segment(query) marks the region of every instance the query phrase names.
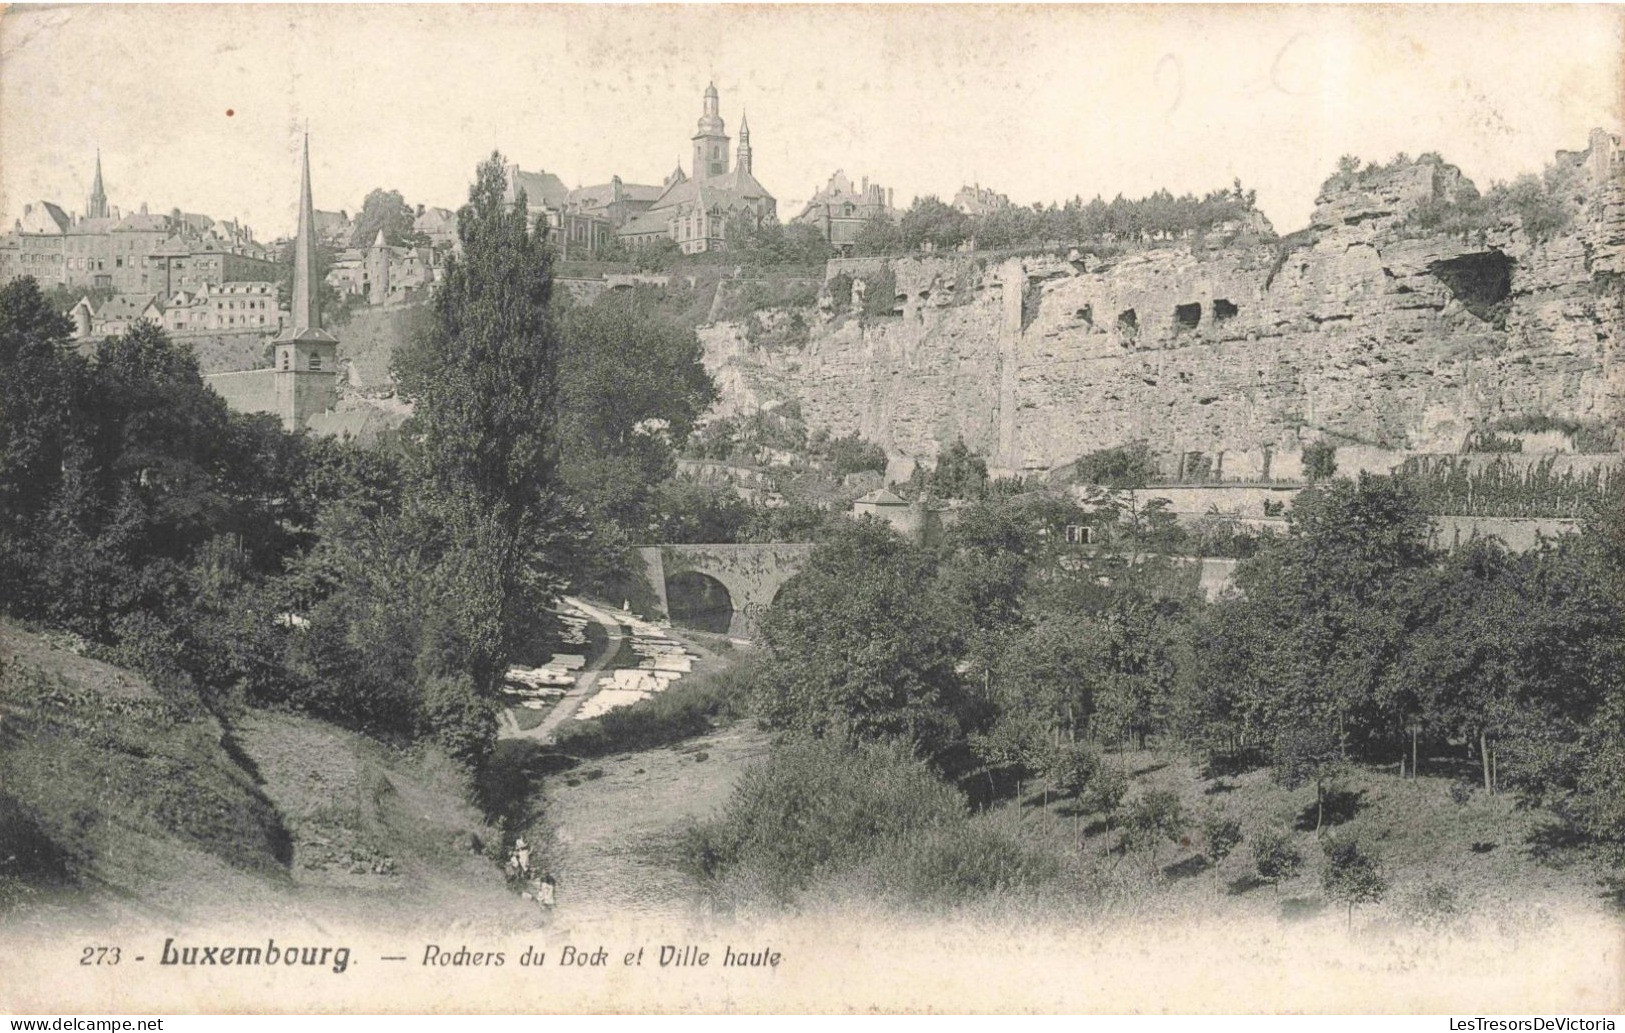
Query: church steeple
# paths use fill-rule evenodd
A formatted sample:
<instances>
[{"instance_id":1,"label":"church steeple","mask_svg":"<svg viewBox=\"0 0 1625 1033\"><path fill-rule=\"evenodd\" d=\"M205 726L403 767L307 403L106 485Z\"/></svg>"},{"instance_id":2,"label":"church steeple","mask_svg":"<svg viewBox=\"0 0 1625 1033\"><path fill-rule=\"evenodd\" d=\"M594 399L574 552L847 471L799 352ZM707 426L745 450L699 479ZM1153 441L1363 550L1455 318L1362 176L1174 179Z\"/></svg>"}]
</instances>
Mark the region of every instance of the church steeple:
<instances>
[{"instance_id":1,"label":"church steeple","mask_svg":"<svg viewBox=\"0 0 1625 1033\"><path fill-rule=\"evenodd\" d=\"M313 207L310 174L308 132L304 138L302 173L296 238L294 245L294 280L291 317L294 331L321 328L321 321L315 252Z\"/></svg>"},{"instance_id":2,"label":"church steeple","mask_svg":"<svg viewBox=\"0 0 1625 1033\"><path fill-rule=\"evenodd\" d=\"M729 139L725 131L725 124L719 114L719 98L714 82L707 87L704 97L703 113L698 122L697 132L693 139L693 178L700 181L725 175L729 168Z\"/></svg>"},{"instance_id":3,"label":"church steeple","mask_svg":"<svg viewBox=\"0 0 1625 1033\"><path fill-rule=\"evenodd\" d=\"M104 187L101 161L98 147L96 155L96 168L92 187L87 206L87 218L107 218L109 213L107 199Z\"/></svg>"},{"instance_id":4,"label":"church steeple","mask_svg":"<svg viewBox=\"0 0 1625 1033\"><path fill-rule=\"evenodd\" d=\"M748 115L743 110L739 130L739 140L737 151L736 166L740 172L748 174L752 173L752 153L750 141L750 133L748 125Z\"/></svg>"},{"instance_id":5,"label":"church steeple","mask_svg":"<svg viewBox=\"0 0 1625 1033\"><path fill-rule=\"evenodd\" d=\"M275 409L287 430L296 431L305 428L310 417L332 409L336 401L337 377L337 338L321 328L321 318L314 215L310 177L308 132L303 145L300 195L296 236L293 245L293 288L290 307L290 323L275 340Z\"/></svg>"}]
</instances>

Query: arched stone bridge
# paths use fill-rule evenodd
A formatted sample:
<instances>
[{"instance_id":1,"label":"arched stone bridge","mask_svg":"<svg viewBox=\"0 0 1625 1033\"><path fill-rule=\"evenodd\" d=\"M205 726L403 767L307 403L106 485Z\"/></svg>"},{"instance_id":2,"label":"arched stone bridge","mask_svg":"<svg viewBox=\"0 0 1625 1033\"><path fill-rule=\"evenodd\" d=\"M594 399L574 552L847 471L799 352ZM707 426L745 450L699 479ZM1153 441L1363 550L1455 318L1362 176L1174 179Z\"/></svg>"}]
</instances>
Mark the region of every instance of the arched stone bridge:
<instances>
[{"instance_id":1,"label":"arched stone bridge","mask_svg":"<svg viewBox=\"0 0 1625 1033\"><path fill-rule=\"evenodd\" d=\"M810 543L776 543L772 544L708 544L645 546L637 550L644 564L660 612L649 615L655 618L672 618L673 595L689 599L692 587L711 598L725 600L727 610L716 609L717 617L726 616L726 633L739 638L755 638L760 618L784 583L800 569L813 547ZM716 627L708 630L724 630L719 621Z\"/></svg>"}]
</instances>

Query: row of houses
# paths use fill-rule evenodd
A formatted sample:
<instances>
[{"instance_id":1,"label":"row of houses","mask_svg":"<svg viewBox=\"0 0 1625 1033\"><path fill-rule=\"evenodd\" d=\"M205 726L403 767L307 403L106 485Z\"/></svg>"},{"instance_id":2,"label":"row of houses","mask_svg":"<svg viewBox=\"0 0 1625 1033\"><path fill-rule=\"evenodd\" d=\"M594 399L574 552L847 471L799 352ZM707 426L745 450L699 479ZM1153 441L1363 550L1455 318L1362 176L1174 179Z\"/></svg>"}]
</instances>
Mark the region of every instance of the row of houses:
<instances>
[{"instance_id":1,"label":"row of houses","mask_svg":"<svg viewBox=\"0 0 1625 1033\"><path fill-rule=\"evenodd\" d=\"M118 294L96 303L88 296L82 297L69 312L79 338L123 334L141 320L147 320L172 332L253 332L274 333L280 331L286 322L286 313L278 307L275 283L263 281L204 284L196 291L180 290L167 294Z\"/></svg>"}]
</instances>

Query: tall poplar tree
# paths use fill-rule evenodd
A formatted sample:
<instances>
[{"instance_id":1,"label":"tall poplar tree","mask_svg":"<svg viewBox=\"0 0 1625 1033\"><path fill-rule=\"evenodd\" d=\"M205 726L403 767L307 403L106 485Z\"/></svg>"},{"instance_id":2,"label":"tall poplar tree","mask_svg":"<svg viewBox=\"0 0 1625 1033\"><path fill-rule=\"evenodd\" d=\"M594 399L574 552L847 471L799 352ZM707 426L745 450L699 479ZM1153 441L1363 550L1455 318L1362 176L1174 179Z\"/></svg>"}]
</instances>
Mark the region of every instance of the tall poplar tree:
<instances>
[{"instance_id":1,"label":"tall poplar tree","mask_svg":"<svg viewBox=\"0 0 1625 1033\"><path fill-rule=\"evenodd\" d=\"M549 306L552 289L552 252L542 234L531 229L523 193L507 204L505 159L496 152L479 166L468 204L459 211L460 255L449 261L425 331L397 355L395 372L401 394L415 405L406 434L417 484L414 499L420 522L432 526L446 611L452 626L444 674L467 672L481 695L495 690L513 645L530 621L544 619L540 605L551 589L544 547L553 507L550 491L557 460L556 409L559 337Z\"/></svg>"}]
</instances>

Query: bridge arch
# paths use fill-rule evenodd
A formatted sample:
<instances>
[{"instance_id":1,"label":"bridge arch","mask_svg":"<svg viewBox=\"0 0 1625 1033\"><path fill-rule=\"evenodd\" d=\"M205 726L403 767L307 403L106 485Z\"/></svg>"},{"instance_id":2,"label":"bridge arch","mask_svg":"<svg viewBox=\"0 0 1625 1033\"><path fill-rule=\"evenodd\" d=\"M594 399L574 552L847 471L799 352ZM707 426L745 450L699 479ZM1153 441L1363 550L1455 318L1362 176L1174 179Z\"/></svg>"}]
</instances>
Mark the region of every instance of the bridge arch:
<instances>
[{"instance_id":1,"label":"bridge arch","mask_svg":"<svg viewBox=\"0 0 1625 1033\"><path fill-rule=\"evenodd\" d=\"M713 603L725 592L732 611L724 631L736 638L755 638L760 619L784 583L800 569L812 547L806 543L774 543L755 545L671 545L642 547L638 550L656 598L657 612L649 615L679 623L679 615L692 619L687 613L695 589L710 582L717 586L708 590Z\"/></svg>"},{"instance_id":2,"label":"bridge arch","mask_svg":"<svg viewBox=\"0 0 1625 1033\"><path fill-rule=\"evenodd\" d=\"M684 570L667 576L665 584L668 616L673 625L709 632L725 634L729 631L736 611L732 593L723 581L710 574L693 570Z\"/></svg>"}]
</instances>

